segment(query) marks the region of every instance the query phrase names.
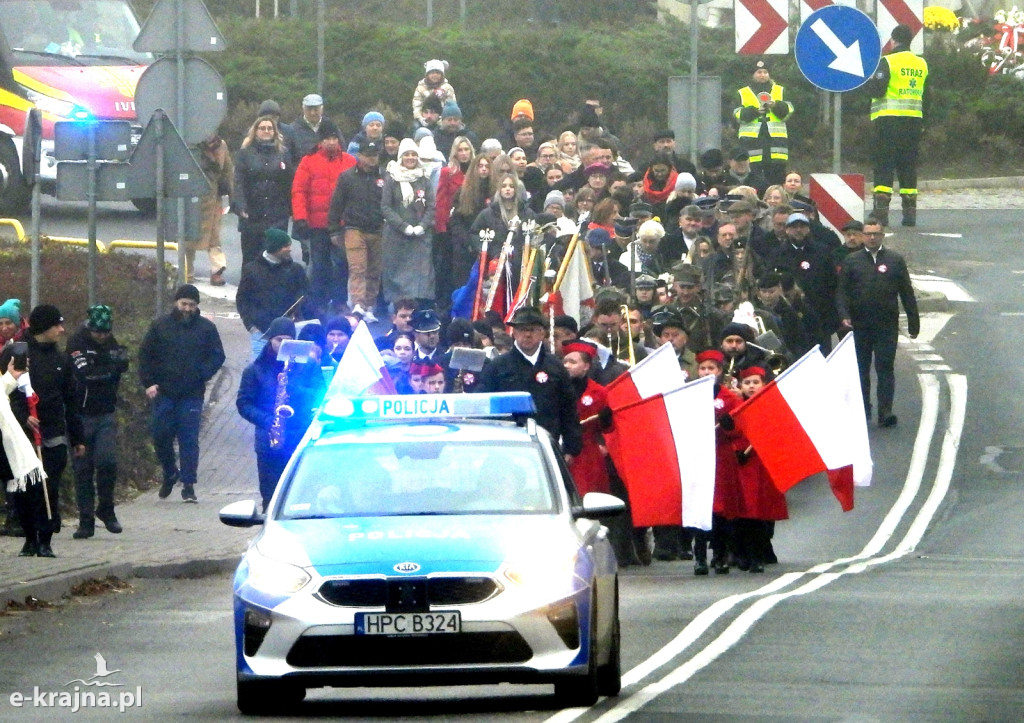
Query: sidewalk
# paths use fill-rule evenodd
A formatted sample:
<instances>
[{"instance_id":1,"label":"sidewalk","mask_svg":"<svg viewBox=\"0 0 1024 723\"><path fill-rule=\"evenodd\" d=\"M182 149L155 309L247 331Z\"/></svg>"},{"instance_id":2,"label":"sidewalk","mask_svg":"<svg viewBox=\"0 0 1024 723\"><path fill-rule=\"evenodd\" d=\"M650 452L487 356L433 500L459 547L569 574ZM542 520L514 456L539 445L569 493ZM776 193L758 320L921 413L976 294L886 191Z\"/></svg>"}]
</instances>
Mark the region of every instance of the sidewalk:
<instances>
[{"instance_id":1,"label":"sidewalk","mask_svg":"<svg viewBox=\"0 0 1024 723\"><path fill-rule=\"evenodd\" d=\"M28 596L55 601L83 580L115 575L121 578L195 576L234 569L249 540L259 529L230 528L220 523L217 514L220 508L233 501L259 498L253 442L253 427L239 416L234 405L238 384L250 355L250 340L235 312L233 293L198 283L199 288L221 298L203 297L201 312L217 324L228 360L209 386L200 443L198 504L182 503L179 484L168 499L160 500L155 489L116 509L125 532L115 535L109 533L98 523L95 537L78 541L71 538L78 520L65 518L62 531L53 537L54 559L17 557L24 540L0 536L0 611L10 599L21 603ZM148 429L120 430L121 434L138 435L140 444L148 441Z\"/></svg>"}]
</instances>

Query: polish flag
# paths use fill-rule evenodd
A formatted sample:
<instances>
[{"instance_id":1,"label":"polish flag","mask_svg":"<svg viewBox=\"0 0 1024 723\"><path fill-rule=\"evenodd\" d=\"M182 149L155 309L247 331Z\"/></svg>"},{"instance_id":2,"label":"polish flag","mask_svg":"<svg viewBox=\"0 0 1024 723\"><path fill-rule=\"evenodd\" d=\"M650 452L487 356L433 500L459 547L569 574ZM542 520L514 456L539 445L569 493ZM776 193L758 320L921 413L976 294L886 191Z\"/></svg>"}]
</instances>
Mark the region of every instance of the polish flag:
<instances>
[{"instance_id":1,"label":"polish flag","mask_svg":"<svg viewBox=\"0 0 1024 723\"><path fill-rule=\"evenodd\" d=\"M829 386L836 391L841 401L843 411L838 413L845 417L849 426L847 432L846 443L853 457L853 482L855 486L870 486L873 474L873 463L870 447L867 424L854 341L854 331L844 336L826 359L827 370L829 375Z\"/></svg>"},{"instance_id":2,"label":"polish flag","mask_svg":"<svg viewBox=\"0 0 1024 723\"><path fill-rule=\"evenodd\" d=\"M678 389L686 383L686 375L681 369L672 344L665 343L644 359L611 382L605 388L609 407L614 411L619 408L653 396L661 392Z\"/></svg>"},{"instance_id":3,"label":"polish flag","mask_svg":"<svg viewBox=\"0 0 1024 723\"><path fill-rule=\"evenodd\" d=\"M612 459L628 490L633 526L679 525L711 530L715 478L714 377L706 377L664 393L657 393L614 411L615 428L604 432Z\"/></svg>"},{"instance_id":4,"label":"polish flag","mask_svg":"<svg viewBox=\"0 0 1024 723\"><path fill-rule=\"evenodd\" d=\"M587 321L581 318L583 307L594 307L593 281L590 266L587 258L586 243L581 239L577 239L575 244L571 244L570 249L571 256L562 262L565 272L557 291L558 296L565 314L571 316L582 326Z\"/></svg>"},{"instance_id":5,"label":"polish flag","mask_svg":"<svg viewBox=\"0 0 1024 723\"><path fill-rule=\"evenodd\" d=\"M360 321L347 346L329 386L325 398L330 398L335 395L354 396L389 394L396 394L396 389L365 321Z\"/></svg>"},{"instance_id":6,"label":"polish flag","mask_svg":"<svg viewBox=\"0 0 1024 723\"><path fill-rule=\"evenodd\" d=\"M832 490L845 512L853 509L853 454L849 444L849 422L843 402L832 385L825 359L816 346L732 414L737 428L747 436L779 491L783 493L804 479L820 472L827 472Z\"/></svg>"}]
</instances>

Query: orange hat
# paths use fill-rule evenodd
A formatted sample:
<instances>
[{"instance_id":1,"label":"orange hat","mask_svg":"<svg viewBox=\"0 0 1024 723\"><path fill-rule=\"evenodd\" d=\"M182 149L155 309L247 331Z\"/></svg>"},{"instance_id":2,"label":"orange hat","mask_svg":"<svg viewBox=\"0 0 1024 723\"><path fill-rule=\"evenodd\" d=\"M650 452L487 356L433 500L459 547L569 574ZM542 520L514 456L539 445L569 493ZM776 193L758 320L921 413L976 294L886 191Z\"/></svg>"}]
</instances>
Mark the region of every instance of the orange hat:
<instances>
[{"instance_id":1,"label":"orange hat","mask_svg":"<svg viewBox=\"0 0 1024 723\"><path fill-rule=\"evenodd\" d=\"M513 106L511 115L511 119L515 120L518 115L524 115L532 121L534 120L534 112L532 104L528 99L519 99Z\"/></svg>"}]
</instances>

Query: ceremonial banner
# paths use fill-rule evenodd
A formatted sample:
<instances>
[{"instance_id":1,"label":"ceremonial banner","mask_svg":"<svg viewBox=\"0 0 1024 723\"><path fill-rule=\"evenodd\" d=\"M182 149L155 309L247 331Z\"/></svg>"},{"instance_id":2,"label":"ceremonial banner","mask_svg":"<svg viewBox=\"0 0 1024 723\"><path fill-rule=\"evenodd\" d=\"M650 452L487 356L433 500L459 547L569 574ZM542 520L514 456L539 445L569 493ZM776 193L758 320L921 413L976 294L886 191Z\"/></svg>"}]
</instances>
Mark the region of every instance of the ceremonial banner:
<instances>
[{"instance_id":1,"label":"ceremonial banner","mask_svg":"<svg viewBox=\"0 0 1024 723\"><path fill-rule=\"evenodd\" d=\"M705 377L668 392L656 394L614 411L614 428L604 432L613 461L629 492L633 526L679 525L711 530L715 475L715 458L713 377Z\"/></svg>"},{"instance_id":2,"label":"ceremonial banner","mask_svg":"<svg viewBox=\"0 0 1024 723\"><path fill-rule=\"evenodd\" d=\"M820 472L827 472L834 493L845 512L853 508L853 454L848 444L849 425L839 396L831 386L825 360L816 346L759 393L747 401L732 413L736 426L750 441L779 491L783 493L804 479Z\"/></svg>"},{"instance_id":3,"label":"ceremonial banner","mask_svg":"<svg viewBox=\"0 0 1024 723\"><path fill-rule=\"evenodd\" d=\"M575 243L570 243L569 249L562 265L562 271L559 275L561 280L556 289L557 297L549 300L551 304L556 306L560 304L564 314L571 316L581 325L585 322L581 317L583 307L594 307L593 281L591 277L590 268L586 255L585 242L577 238Z\"/></svg>"},{"instance_id":4,"label":"ceremonial banner","mask_svg":"<svg viewBox=\"0 0 1024 723\"><path fill-rule=\"evenodd\" d=\"M849 425L846 437L846 442L853 458L853 485L858 486L870 486L873 474L873 462L871 454L866 417L855 349L854 332L846 334L826 359L829 384L837 393L842 406L836 413L845 417Z\"/></svg>"},{"instance_id":5,"label":"ceremonial banner","mask_svg":"<svg viewBox=\"0 0 1024 723\"><path fill-rule=\"evenodd\" d=\"M664 344L633 367L607 385L606 390L609 407L613 410L655 395L662 392L678 389L686 383L686 378L679 366L678 359L671 344Z\"/></svg>"},{"instance_id":6,"label":"ceremonial banner","mask_svg":"<svg viewBox=\"0 0 1024 723\"><path fill-rule=\"evenodd\" d=\"M364 321L360 321L347 346L325 396L328 399L335 395L356 396L386 394L396 394L396 390L367 325Z\"/></svg>"}]
</instances>

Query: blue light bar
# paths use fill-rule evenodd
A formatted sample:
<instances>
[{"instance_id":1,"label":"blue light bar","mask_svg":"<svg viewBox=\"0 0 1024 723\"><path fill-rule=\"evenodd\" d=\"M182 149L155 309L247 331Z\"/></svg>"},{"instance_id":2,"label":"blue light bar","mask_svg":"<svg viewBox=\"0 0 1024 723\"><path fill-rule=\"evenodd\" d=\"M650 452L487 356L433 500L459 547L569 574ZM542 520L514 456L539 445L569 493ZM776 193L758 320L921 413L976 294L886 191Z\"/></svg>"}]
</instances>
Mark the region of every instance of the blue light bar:
<instances>
[{"instance_id":1,"label":"blue light bar","mask_svg":"<svg viewBox=\"0 0 1024 723\"><path fill-rule=\"evenodd\" d=\"M463 418L490 418L535 413L536 409L531 394L524 392L507 392L491 394L391 395L356 397L335 396L325 404L319 416L324 420L360 422L380 420L433 420Z\"/></svg>"}]
</instances>

